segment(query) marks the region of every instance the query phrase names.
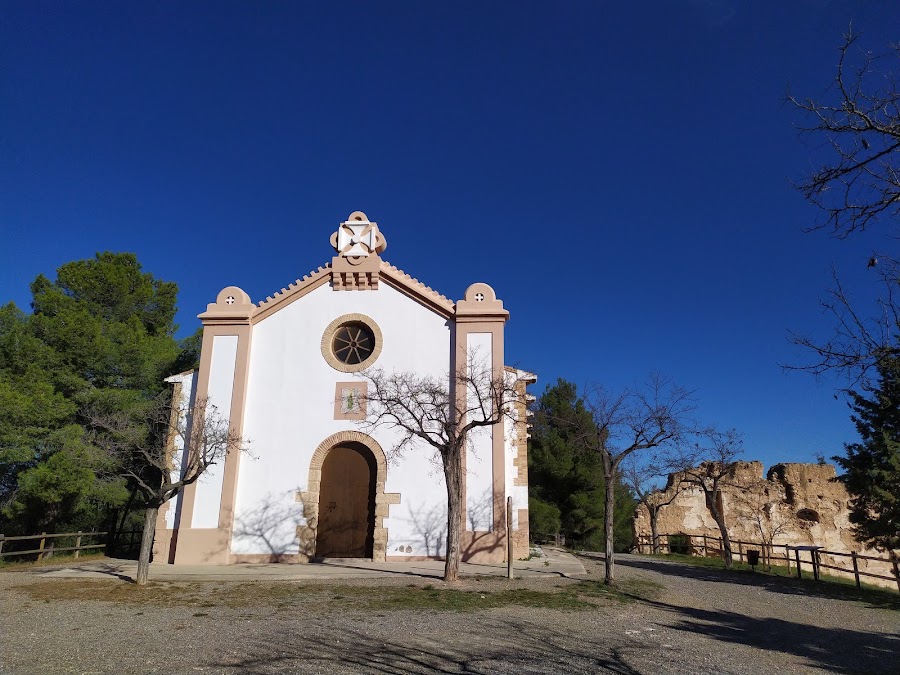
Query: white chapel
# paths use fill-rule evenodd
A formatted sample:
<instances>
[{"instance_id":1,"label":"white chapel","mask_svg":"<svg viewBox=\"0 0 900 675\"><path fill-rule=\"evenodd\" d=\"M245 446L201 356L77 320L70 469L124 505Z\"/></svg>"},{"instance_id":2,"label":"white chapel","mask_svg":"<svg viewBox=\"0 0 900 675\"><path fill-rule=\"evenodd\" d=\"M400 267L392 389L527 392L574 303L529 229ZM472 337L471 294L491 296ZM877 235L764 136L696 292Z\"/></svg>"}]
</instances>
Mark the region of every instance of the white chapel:
<instances>
[{"instance_id":1,"label":"white chapel","mask_svg":"<svg viewBox=\"0 0 900 675\"><path fill-rule=\"evenodd\" d=\"M496 374L513 379L521 395L512 415L471 438L464 457L463 561L498 562L506 560L507 499L512 504L513 556L528 555L527 417L525 388L536 376L504 365L504 331L509 315L491 287L483 283L470 284L461 300L452 301L380 258L388 243L377 225L357 210L330 237L336 254L329 263L257 304L238 286L225 287L201 315L203 338L199 369L169 378L176 403L207 400L249 444L249 452L231 452L159 511L153 559L171 563L305 562L325 558L362 558L377 561L407 561L443 558L447 524L447 498L440 461L427 446L397 455L398 433L390 428L361 425L366 413L356 403L365 381L359 374L369 367L449 379L454 370L474 350L487 359Z\"/></svg>"}]
</instances>

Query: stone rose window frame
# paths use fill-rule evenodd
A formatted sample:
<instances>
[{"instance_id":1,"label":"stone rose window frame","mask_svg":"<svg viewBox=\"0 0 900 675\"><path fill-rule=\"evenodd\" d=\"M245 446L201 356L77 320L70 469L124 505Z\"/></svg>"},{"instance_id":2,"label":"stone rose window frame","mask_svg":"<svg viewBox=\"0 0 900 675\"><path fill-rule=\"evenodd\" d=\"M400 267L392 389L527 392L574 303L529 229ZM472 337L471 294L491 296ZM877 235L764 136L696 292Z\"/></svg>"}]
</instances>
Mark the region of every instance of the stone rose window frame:
<instances>
[{"instance_id":1,"label":"stone rose window frame","mask_svg":"<svg viewBox=\"0 0 900 675\"><path fill-rule=\"evenodd\" d=\"M363 314L353 313L343 315L332 321L324 331L321 342L321 352L327 363L334 369L344 373L354 373L364 370L373 364L380 356L383 345L383 336L380 328L374 320ZM350 328L360 325L365 328L375 342L367 357L357 363L346 363L335 350L336 335L347 335L342 329Z\"/></svg>"}]
</instances>

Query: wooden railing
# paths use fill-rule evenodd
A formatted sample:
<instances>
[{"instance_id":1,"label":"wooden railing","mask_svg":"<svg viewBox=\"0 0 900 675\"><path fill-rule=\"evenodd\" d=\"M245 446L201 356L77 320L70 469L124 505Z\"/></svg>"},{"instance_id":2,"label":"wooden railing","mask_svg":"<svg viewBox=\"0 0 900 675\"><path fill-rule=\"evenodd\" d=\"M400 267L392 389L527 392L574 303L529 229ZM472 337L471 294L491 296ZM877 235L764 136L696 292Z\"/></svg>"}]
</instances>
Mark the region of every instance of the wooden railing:
<instances>
[{"instance_id":1,"label":"wooden railing","mask_svg":"<svg viewBox=\"0 0 900 675\"><path fill-rule=\"evenodd\" d=\"M760 542L731 539L732 552L740 562L747 562L747 551L758 550L763 562L784 561L790 574L794 570L798 578L802 578L804 564L808 566L813 575L814 579L818 580L822 569L829 569L854 578L857 587L861 587L861 577L868 577L895 582L900 592L900 567L897 556L888 558L864 555L859 553L830 551L821 547L784 544L767 544ZM689 555L721 556L723 551L722 538L708 535L662 534L657 536L658 550L670 553L685 553ZM859 569L859 560L886 563L892 567L894 575L890 576ZM651 553L653 549L651 535L638 535L635 544L636 551ZM850 558L851 567L829 564L822 560L823 555L835 558ZM801 553L809 553L809 559L805 560Z\"/></svg>"},{"instance_id":2,"label":"wooden railing","mask_svg":"<svg viewBox=\"0 0 900 675\"><path fill-rule=\"evenodd\" d=\"M105 548L107 543L81 544L84 538L93 538L105 536L107 532L76 532L74 533L58 533L8 537L0 533L0 558L23 555L36 554L39 561L45 557L58 552L65 552L74 551L74 557L78 558L81 551ZM8 542L39 541L38 548L23 550L4 550L4 545ZM47 548L47 541L62 538L74 538L74 546L59 547L55 545Z\"/></svg>"}]
</instances>

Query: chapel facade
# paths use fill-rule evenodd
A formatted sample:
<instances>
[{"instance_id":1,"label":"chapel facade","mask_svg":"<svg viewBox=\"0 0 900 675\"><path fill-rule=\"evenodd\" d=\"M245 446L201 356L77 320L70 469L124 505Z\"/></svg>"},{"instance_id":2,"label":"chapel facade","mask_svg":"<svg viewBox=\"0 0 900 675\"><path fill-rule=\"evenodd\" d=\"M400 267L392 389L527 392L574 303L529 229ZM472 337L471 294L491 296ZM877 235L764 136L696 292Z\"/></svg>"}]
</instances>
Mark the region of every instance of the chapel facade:
<instances>
[{"instance_id":1,"label":"chapel facade","mask_svg":"<svg viewBox=\"0 0 900 675\"><path fill-rule=\"evenodd\" d=\"M335 255L329 263L257 304L239 286L226 286L201 315L203 338L199 369L169 378L176 404L207 400L250 445L250 453L231 452L159 511L153 559L173 563L303 562L321 558L362 558L377 561L406 561L443 558L447 523L447 497L440 461L427 446L397 454L400 432L387 426L363 425L366 379L359 374L368 368L445 379L452 389L452 375L474 353L487 360L493 373L513 383L518 393L511 415L470 438L464 457L462 560L477 562L505 561L507 504L510 498L514 558L528 555L528 504L526 387L536 376L504 365L504 330L509 314L488 284L472 283L456 303L380 258L388 243L377 225L357 210L330 236ZM176 465L185 448L172 445Z\"/></svg>"}]
</instances>

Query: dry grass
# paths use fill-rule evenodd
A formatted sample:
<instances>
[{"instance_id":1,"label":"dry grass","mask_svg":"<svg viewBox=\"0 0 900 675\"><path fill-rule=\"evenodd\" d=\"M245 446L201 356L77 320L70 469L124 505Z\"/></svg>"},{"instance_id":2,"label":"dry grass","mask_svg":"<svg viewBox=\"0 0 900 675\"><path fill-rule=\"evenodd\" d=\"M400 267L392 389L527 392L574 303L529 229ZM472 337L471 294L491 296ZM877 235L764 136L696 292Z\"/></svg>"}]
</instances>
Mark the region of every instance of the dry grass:
<instances>
[{"instance_id":1,"label":"dry grass","mask_svg":"<svg viewBox=\"0 0 900 675\"><path fill-rule=\"evenodd\" d=\"M0 572L21 572L33 568L39 568L67 566L78 564L103 562L109 560L104 553L96 552L81 553L79 557L75 559L74 552L64 552L54 554L41 560L23 560L13 557L0 559Z\"/></svg>"},{"instance_id":2,"label":"dry grass","mask_svg":"<svg viewBox=\"0 0 900 675\"><path fill-rule=\"evenodd\" d=\"M660 589L655 584L634 581L613 588L594 581L563 581L551 587L545 582L538 587L511 587L495 580L487 583L470 580L453 587L432 584L378 585L338 583L254 582L152 582L142 587L118 580L76 580L60 579L42 581L19 586L16 590L28 596L32 601L50 603L70 601L87 601L113 603L136 607L241 608L269 608L279 612L296 610L327 612L346 610L382 611L427 609L449 611L472 611L513 605L564 610L580 610L617 602L626 602L639 597L654 597Z\"/></svg>"}]
</instances>

